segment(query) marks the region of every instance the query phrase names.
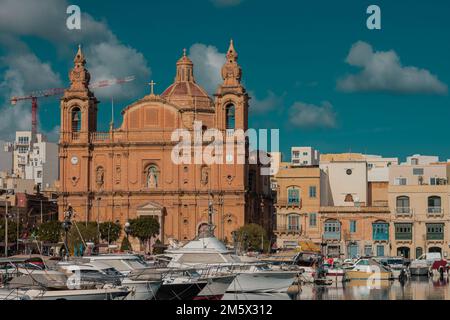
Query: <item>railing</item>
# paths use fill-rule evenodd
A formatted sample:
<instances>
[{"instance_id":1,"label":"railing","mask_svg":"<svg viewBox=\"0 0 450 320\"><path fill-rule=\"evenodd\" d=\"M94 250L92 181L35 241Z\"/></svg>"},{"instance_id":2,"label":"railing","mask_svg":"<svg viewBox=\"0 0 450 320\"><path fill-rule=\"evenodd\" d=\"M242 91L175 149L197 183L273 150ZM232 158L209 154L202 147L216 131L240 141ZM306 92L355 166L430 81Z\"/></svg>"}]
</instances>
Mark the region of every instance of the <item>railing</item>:
<instances>
[{"instance_id":1,"label":"railing","mask_svg":"<svg viewBox=\"0 0 450 320\"><path fill-rule=\"evenodd\" d=\"M277 225L276 230L276 232L281 233L291 233L300 234L301 232L301 227L299 226L281 225Z\"/></svg>"},{"instance_id":2,"label":"railing","mask_svg":"<svg viewBox=\"0 0 450 320\"><path fill-rule=\"evenodd\" d=\"M71 140L79 140L80 138L80 132L72 132L71 136Z\"/></svg>"},{"instance_id":3,"label":"railing","mask_svg":"<svg viewBox=\"0 0 450 320\"><path fill-rule=\"evenodd\" d=\"M91 134L91 140L95 142L96 141L109 141L110 139L110 133L108 132L95 132Z\"/></svg>"},{"instance_id":4,"label":"railing","mask_svg":"<svg viewBox=\"0 0 450 320\"><path fill-rule=\"evenodd\" d=\"M285 199L278 199L275 205L281 207L296 207L301 208L302 204L302 202L300 198L298 201L289 201Z\"/></svg>"},{"instance_id":5,"label":"railing","mask_svg":"<svg viewBox=\"0 0 450 320\"><path fill-rule=\"evenodd\" d=\"M431 215L439 215L443 213L442 207L428 207L428 214Z\"/></svg>"},{"instance_id":6,"label":"railing","mask_svg":"<svg viewBox=\"0 0 450 320\"><path fill-rule=\"evenodd\" d=\"M399 207L395 208L395 213L398 215L412 215L413 213L413 209L409 207Z\"/></svg>"}]
</instances>

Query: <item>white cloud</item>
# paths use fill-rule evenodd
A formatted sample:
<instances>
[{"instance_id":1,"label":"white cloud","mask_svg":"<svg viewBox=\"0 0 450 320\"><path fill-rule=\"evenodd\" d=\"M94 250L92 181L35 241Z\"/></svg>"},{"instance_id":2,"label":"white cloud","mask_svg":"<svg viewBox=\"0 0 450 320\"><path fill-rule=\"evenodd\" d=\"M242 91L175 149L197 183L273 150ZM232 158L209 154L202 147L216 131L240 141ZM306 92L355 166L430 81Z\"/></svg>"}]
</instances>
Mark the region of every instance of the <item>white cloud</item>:
<instances>
[{"instance_id":1,"label":"white cloud","mask_svg":"<svg viewBox=\"0 0 450 320\"><path fill-rule=\"evenodd\" d=\"M243 0L211 0L211 1L215 6L220 7L227 7L236 6L243 2Z\"/></svg>"},{"instance_id":2,"label":"white cloud","mask_svg":"<svg viewBox=\"0 0 450 320\"><path fill-rule=\"evenodd\" d=\"M285 94L278 96L273 92L269 90L266 97L262 99L258 99L254 91L250 91L249 94L251 96L250 105L250 113L264 113L268 112L273 111L277 108L281 108L284 100Z\"/></svg>"},{"instance_id":3,"label":"white cloud","mask_svg":"<svg viewBox=\"0 0 450 320\"><path fill-rule=\"evenodd\" d=\"M115 85L108 87L95 90L95 95L100 98L104 98L111 97L115 99L122 98L131 98L135 97L142 91L143 83L149 82L150 70L144 57L141 53L130 47L118 43L102 42L104 43L94 44L88 47L86 51L86 58L89 62L89 70L92 76L91 83L102 80L116 78L120 78L133 75L137 78L133 83L127 83L120 85Z\"/></svg>"},{"instance_id":4,"label":"white cloud","mask_svg":"<svg viewBox=\"0 0 450 320\"><path fill-rule=\"evenodd\" d=\"M337 88L342 91L349 92L371 92L376 91L403 94L413 94L417 93L434 94L446 94L448 91L447 85L443 83L434 75L427 70L411 66L402 66L400 59L396 52L392 50L388 51L374 51L371 45L365 42L359 41L353 45L345 61L350 65L363 68L361 72L356 74L346 76L338 80L337 84Z\"/></svg>"},{"instance_id":5,"label":"white cloud","mask_svg":"<svg viewBox=\"0 0 450 320\"><path fill-rule=\"evenodd\" d=\"M20 96L35 90L62 86L62 82L59 75L53 71L49 63L41 61L37 56L30 52L26 52L24 47L21 45L21 51L12 53L0 59L1 65L5 66L6 69L2 76L0 84L0 98L3 104L0 108L1 119L0 124L0 138L11 139L16 130L30 130L31 124L31 100L26 100L18 103L13 107L10 102L11 96Z\"/></svg>"},{"instance_id":6,"label":"white cloud","mask_svg":"<svg viewBox=\"0 0 450 320\"><path fill-rule=\"evenodd\" d=\"M133 48L121 43L111 31L105 21L98 21L81 8L82 15L81 20L81 30L69 30L66 26L67 15L66 10L69 5L68 1L54 0L24 0L20 1L10 0L0 0L0 32L18 37L23 36L35 36L50 41L64 55L64 59L72 59L75 54L77 44L82 44L87 60L87 67L91 74L93 81L107 78L121 78L132 75L136 77L135 82L96 91L101 99L112 93L116 99L127 98L142 92L144 80L149 81L151 71L146 60L142 54Z\"/></svg>"},{"instance_id":7,"label":"white cloud","mask_svg":"<svg viewBox=\"0 0 450 320\"><path fill-rule=\"evenodd\" d=\"M19 104L13 109L9 106L9 96L23 94L34 90L62 86L69 81L65 76L62 82L49 63L40 61L38 57L19 39L24 36L32 36L46 40L55 47L57 51L70 66L78 44L82 44L87 60L87 67L91 74L93 81L108 78L120 78L133 75L137 78L134 82L96 90L96 95L101 98L111 95L116 99L127 98L137 95L144 90L144 80L148 82L151 72L147 62L143 55L135 49L120 42L110 30L106 22L97 20L82 10L81 30L67 30L66 23L68 2L59 0L20 0L0 0L0 41L6 52L5 56L1 58L1 62L6 66L4 73L0 74L1 90L0 94L3 101L2 116L0 126L0 137L10 134L16 130L29 129L31 120L26 118L31 116L27 102Z\"/></svg>"},{"instance_id":8,"label":"white cloud","mask_svg":"<svg viewBox=\"0 0 450 320\"><path fill-rule=\"evenodd\" d=\"M226 54L218 51L218 50L215 46L196 43L189 48L189 57L194 64L194 75L197 82L210 94L214 94L216 91L220 83L222 83L221 70L226 60Z\"/></svg>"},{"instance_id":9,"label":"white cloud","mask_svg":"<svg viewBox=\"0 0 450 320\"><path fill-rule=\"evenodd\" d=\"M297 102L292 105L289 109L288 113L290 125L291 124L296 127L303 128L313 128L317 127L328 128L332 128L336 127L336 113L333 107L329 102L325 101L319 106L313 104L309 104L302 102Z\"/></svg>"}]
</instances>

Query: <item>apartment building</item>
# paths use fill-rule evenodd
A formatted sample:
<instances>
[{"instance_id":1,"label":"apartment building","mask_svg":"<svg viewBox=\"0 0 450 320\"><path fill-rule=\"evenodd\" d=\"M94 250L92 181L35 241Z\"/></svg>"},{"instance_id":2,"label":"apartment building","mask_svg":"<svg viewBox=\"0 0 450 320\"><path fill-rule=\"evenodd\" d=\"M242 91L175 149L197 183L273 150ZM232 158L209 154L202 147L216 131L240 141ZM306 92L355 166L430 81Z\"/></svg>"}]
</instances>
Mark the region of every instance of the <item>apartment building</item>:
<instances>
[{"instance_id":1,"label":"apartment building","mask_svg":"<svg viewBox=\"0 0 450 320\"><path fill-rule=\"evenodd\" d=\"M36 185L41 191L52 187L55 181L58 180L59 172L58 149L58 144L47 142L44 136L41 133L36 135L35 141L32 140L32 135L31 131L18 131L13 145L13 172L18 177L29 180L34 180Z\"/></svg>"},{"instance_id":2,"label":"apartment building","mask_svg":"<svg viewBox=\"0 0 450 320\"><path fill-rule=\"evenodd\" d=\"M370 156L357 153L344 153L342 154L323 154L320 161L321 179L321 206L319 212L321 241L324 254L335 257L354 257L366 255L374 255L381 256L389 253L389 225L390 211L388 205L388 169L396 159L384 159L379 156Z\"/></svg>"},{"instance_id":3,"label":"apartment building","mask_svg":"<svg viewBox=\"0 0 450 320\"><path fill-rule=\"evenodd\" d=\"M449 188L448 184L449 174L449 163L440 163L438 157L415 155L407 158L406 162L399 165L391 166L389 177L389 204L391 211L392 253L410 258L416 258L426 252L440 252L446 257L448 253L450 238Z\"/></svg>"},{"instance_id":4,"label":"apartment building","mask_svg":"<svg viewBox=\"0 0 450 320\"><path fill-rule=\"evenodd\" d=\"M294 248L298 247L299 243L304 240L320 243L320 236L318 214L320 203L320 170L318 166L301 167L295 166L289 163L282 163L278 172L274 179L276 183L276 201L275 205L276 215L276 226L274 233L277 237L277 248Z\"/></svg>"},{"instance_id":5,"label":"apartment building","mask_svg":"<svg viewBox=\"0 0 450 320\"><path fill-rule=\"evenodd\" d=\"M291 164L295 166L314 166L319 165L320 157L320 152L311 147L292 147L291 150Z\"/></svg>"}]
</instances>

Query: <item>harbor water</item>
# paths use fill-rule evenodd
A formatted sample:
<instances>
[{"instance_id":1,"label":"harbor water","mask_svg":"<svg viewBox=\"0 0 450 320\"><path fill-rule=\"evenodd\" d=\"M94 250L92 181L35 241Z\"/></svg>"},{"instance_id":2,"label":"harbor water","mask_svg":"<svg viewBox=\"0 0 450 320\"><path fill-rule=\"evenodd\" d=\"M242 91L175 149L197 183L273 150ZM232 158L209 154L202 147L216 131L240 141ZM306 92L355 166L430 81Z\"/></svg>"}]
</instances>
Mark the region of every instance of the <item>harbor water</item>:
<instances>
[{"instance_id":1,"label":"harbor water","mask_svg":"<svg viewBox=\"0 0 450 320\"><path fill-rule=\"evenodd\" d=\"M290 295L283 293L260 293L235 294L231 293L224 296L224 300L450 300L450 286L448 280L430 279L425 277L408 280L403 286L399 281L389 281L372 286L368 286L360 283L351 283L327 286L319 286L311 284L306 284L301 286L301 290L298 294Z\"/></svg>"}]
</instances>

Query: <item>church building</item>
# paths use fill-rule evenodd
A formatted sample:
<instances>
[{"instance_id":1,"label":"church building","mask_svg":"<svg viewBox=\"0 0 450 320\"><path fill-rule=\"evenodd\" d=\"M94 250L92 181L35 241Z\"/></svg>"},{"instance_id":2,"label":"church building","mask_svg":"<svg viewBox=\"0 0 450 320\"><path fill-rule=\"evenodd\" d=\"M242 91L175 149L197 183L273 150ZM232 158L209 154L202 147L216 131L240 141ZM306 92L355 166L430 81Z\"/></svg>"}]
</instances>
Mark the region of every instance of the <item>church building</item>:
<instances>
[{"instance_id":1,"label":"church building","mask_svg":"<svg viewBox=\"0 0 450 320\"><path fill-rule=\"evenodd\" d=\"M238 56L232 41L222 71L223 82L219 85L213 99L194 80L193 64L184 51L177 63L174 82L160 95L155 94L152 87L151 93L122 109L123 123L116 129L111 124L109 132L97 132L98 100L89 88L90 76L83 51L79 48L74 60L74 67L70 73L70 85L61 100L61 126L59 145L60 179L59 215L61 220L69 205L74 209L76 221L119 221L123 227L127 220L142 216L154 216L160 223L161 228L159 238L166 243L171 239L182 241L192 240L207 225L209 203L213 209L212 220L215 227L215 237L232 242L232 232L247 223L258 223L269 231L272 227L273 205L270 192L269 177L260 174L260 165L231 163L217 164L175 164L172 160L172 151L177 142L172 142L171 135L177 129L194 130L194 121L201 121L204 129L215 128L221 131L224 137L233 133L237 129L247 130L248 123L249 97L241 82L241 69L237 61ZM246 160L250 156L247 142L245 146Z\"/></svg>"}]
</instances>

